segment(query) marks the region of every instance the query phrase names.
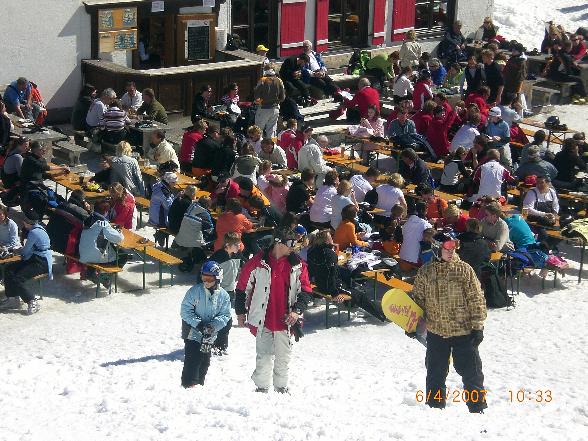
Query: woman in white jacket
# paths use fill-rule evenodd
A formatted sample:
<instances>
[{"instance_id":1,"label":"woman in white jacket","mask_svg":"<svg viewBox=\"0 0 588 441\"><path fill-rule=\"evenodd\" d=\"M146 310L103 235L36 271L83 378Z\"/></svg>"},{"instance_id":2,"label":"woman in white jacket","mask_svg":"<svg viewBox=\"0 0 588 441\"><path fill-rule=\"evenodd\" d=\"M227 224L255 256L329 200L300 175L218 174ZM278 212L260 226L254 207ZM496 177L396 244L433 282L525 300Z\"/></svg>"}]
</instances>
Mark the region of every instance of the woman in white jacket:
<instances>
[{"instance_id":1,"label":"woman in white jacket","mask_svg":"<svg viewBox=\"0 0 588 441\"><path fill-rule=\"evenodd\" d=\"M406 33L406 37L401 47L400 52L400 61L401 67L409 66L412 67L418 66L418 63L422 53L422 49L420 44L416 40L416 34L414 30L411 30Z\"/></svg>"},{"instance_id":2,"label":"woman in white jacket","mask_svg":"<svg viewBox=\"0 0 588 441\"><path fill-rule=\"evenodd\" d=\"M317 187L321 185L324 179L326 173L333 169L327 166L323 156L322 147L326 148L329 142L327 137L324 135L320 135L317 139L317 141L311 138L303 146L298 153L298 169L301 171L309 169L315 173L316 177L316 183Z\"/></svg>"}]
</instances>

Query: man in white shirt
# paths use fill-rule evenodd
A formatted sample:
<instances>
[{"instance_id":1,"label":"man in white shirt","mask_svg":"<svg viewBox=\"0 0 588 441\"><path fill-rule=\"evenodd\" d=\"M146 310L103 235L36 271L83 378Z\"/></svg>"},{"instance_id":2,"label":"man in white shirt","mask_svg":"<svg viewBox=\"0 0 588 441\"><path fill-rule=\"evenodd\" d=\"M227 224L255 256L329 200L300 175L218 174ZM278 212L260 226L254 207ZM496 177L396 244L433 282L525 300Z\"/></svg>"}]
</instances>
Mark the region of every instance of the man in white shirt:
<instances>
[{"instance_id":1,"label":"man in white shirt","mask_svg":"<svg viewBox=\"0 0 588 441\"><path fill-rule=\"evenodd\" d=\"M370 167L364 174L359 174L352 176L350 180L356 199L358 203L364 202L366 193L373 189L373 187L377 180L380 174L380 171L374 167Z\"/></svg>"},{"instance_id":2,"label":"man in white shirt","mask_svg":"<svg viewBox=\"0 0 588 441\"><path fill-rule=\"evenodd\" d=\"M476 136L481 135L477 128L480 123L480 116L477 112L471 115L469 120L460 127L454 136L450 148L451 154L461 146L468 151L472 148L475 140Z\"/></svg>"},{"instance_id":3,"label":"man in white shirt","mask_svg":"<svg viewBox=\"0 0 588 441\"><path fill-rule=\"evenodd\" d=\"M310 210L310 219L317 227L326 228L330 228L330 223L332 212L332 199L337 193L337 187L339 184L339 178L336 171L331 171L326 174L323 186L318 190Z\"/></svg>"},{"instance_id":4,"label":"man in white shirt","mask_svg":"<svg viewBox=\"0 0 588 441\"><path fill-rule=\"evenodd\" d=\"M261 142L261 149L258 155L259 159L269 161L273 164L277 165L283 168L287 167L286 155L283 149L275 144L271 138L264 138Z\"/></svg>"},{"instance_id":5,"label":"man in white shirt","mask_svg":"<svg viewBox=\"0 0 588 441\"><path fill-rule=\"evenodd\" d=\"M323 156L322 149L328 147L328 138L324 135L320 135L315 142L312 138L298 151L298 169L301 171L308 169L312 170L316 176L316 183L317 187L321 185L327 172L333 170L327 166Z\"/></svg>"},{"instance_id":6,"label":"man in white shirt","mask_svg":"<svg viewBox=\"0 0 588 441\"><path fill-rule=\"evenodd\" d=\"M88 111L86 118L86 122L90 130L99 126L104 114L111 103L116 98L116 94L112 88L107 88L102 91L100 98L93 101Z\"/></svg>"},{"instance_id":7,"label":"man in white shirt","mask_svg":"<svg viewBox=\"0 0 588 441\"><path fill-rule=\"evenodd\" d=\"M136 112L143 102L141 93L137 91L135 83L132 81L126 82L126 93L122 96L121 100L122 108L126 110L132 109Z\"/></svg>"},{"instance_id":8,"label":"man in white shirt","mask_svg":"<svg viewBox=\"0 0 588 441\"><path fill-rule=\"evenodd\" d=\"M327 74L327 69L319 54L312 50L312 43L308 40L303 41L303 52L309 57L309 61L303 68L309 73L309 78L308 83L320 89L328 96L333 96L340 90L333 81Z\"/></svg>"},{"instance_id":9,"label":"man in white shirt","mask_svg":"<svg viewBox=\"0 0 588 441\"><path fill-rule=\"evenodd\" d=\"M555 190L550 185L550 180L549 176L537 176L535 188L531 189L526 193L523 203L523 209L528 210L528 216L532 218L550 218L555 220L560 208L558 198Z\"/></svg>"},{"instance_id":10,"label":"man in white shirt","mask_svg":"<svg viewBox=\"0 0 588 441\"><path fill-rule=\"evenodd\" d=\"M411 213L402 228L403 241L399 253L400 260L416 265L419 263L420 249L420 243L422 240L424 231L433 226L425 219L427 207L426 202L420 201L411 209Z\"/></svg>"},{"instance_id":11,"label":"man in white shirt","mask_svg":"<svg viewBox=\"0 0 588 441\"><path fill-rule=\"evenodd\" d=\"M470 197L469 201L474 202L478 199L483 196L500 197L502 193L502 186L505 181L512 183L516 181L509 171L499 163L500 153L495 149L490 149L487 154L487 162L478 167L473 178L474 183L479 183L479 188L477 193Z\"/></svg>"}]
</instances>

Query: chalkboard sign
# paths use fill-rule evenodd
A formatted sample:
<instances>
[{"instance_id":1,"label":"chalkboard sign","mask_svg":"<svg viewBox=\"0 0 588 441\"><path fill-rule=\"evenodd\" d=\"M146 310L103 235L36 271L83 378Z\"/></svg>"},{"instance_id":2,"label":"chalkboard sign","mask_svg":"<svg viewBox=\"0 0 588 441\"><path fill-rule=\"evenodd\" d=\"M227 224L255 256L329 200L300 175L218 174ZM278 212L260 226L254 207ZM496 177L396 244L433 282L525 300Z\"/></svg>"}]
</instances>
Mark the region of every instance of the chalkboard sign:
<instances>
[{"instance_id":1,"label":"chalkboard sign","mask_svg":"<svg viewBox=\"0 0 588 441\"><path fill-rule=\"evenodd\" d=\"M185 54L186 60L205 60L210 59L210 22L207 20L191 20L186 22L187 26L186 31Z\"/></svg>"}]
</instances>

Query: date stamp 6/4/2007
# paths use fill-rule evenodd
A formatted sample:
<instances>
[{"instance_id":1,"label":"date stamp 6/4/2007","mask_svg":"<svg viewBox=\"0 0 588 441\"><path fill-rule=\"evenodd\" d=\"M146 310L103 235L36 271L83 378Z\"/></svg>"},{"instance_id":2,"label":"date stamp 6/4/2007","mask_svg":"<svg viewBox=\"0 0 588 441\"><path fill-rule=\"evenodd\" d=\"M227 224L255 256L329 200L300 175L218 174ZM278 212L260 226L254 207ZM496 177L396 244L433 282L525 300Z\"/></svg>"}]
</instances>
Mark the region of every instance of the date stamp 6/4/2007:
<instances>
[{"instance_id":1,"label":"date stamp 6/4/2007","mask_svg":"<svg viewBox=\"0 0 588 441\"><path fill-rule=\"evenodd\" d=\"M487 389L475 390L454 389L448 388L444 391L440 390L428 390L430 391L417 390L415 395L417 403L434 401L441 402L462 402L481 403L486 402Z\"/></svg>"}]
</instances>

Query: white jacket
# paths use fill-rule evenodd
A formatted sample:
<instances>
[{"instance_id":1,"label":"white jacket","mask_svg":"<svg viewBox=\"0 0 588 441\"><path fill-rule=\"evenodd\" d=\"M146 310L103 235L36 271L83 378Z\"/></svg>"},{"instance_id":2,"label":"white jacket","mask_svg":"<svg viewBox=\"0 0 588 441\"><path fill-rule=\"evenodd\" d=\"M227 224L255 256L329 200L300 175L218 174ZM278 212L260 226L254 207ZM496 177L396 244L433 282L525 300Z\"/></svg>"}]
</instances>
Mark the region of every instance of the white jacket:
<instances>
[{"instance_id":1,"label":"white jacket","mask_svg":"<svg viewBox=\"0 0 588 441\"><path fill-rule=\"evenodd\" d=\"M298 153L298 168L301 172L305 169L310 169L317 175L323 175L331 170L326 164L320 147L313 139L302 147Z\"/></svg>"},{"instance_id":2,"label":"white jacket","mask_svg":"<svg viewBox=\"0 0 588 441\"><path fill-rule=\"evenodd\" d=\"M404 41L401 47L400 52L400 63L402 67L411 66L411 67L417 65L422 53L422 49L420 44L416 42L410 41Z\"/></svg>"}]
</instances>

